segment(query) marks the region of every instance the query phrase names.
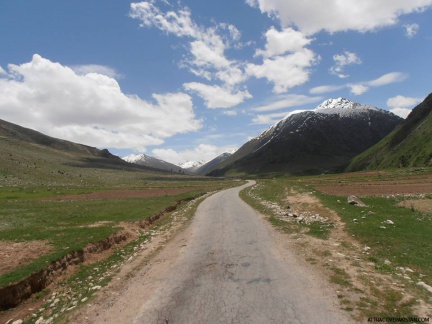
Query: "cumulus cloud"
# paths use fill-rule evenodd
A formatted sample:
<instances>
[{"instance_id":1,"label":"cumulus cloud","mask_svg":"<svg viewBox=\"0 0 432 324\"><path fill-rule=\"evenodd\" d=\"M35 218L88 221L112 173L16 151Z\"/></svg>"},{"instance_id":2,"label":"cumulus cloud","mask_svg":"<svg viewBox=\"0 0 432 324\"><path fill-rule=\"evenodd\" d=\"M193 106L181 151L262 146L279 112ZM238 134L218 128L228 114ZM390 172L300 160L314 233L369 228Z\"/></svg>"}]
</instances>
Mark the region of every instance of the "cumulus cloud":
<instances>
[{"instance_id":1,"label":"cumulus cloud","mask_svg":"<svg viewBox=\"0 0 432 324\"><path fill-rule=\"evenodd\" d=\"M392 108L394 109L390 109L389 111L398 116L402 118L406 119L409 114L411 113L412 109L404 108Z\"/></svg>"},{"instance_id":2,"label":"cumulus cloud","mask_svg":"<svg viewBox=\"0 0 432 324\"><path fill-rule=\"evenodd\" d=\"M198 161L200 160L209 161L218 156L226 152L233 152L238 148L234 146L218 146L207 144L200 144L196 147L191 149L182 150L178 151L173 149L153 149L152 152L153 155L158 158L169 162L177 165L183 163L187 161Z\"/></svg>"},{"instance_id":3,"label":"cumulus cloud","mask_svg":"<svg viewBox=\"0 0 432 324\"><path fill-rule=\"evenodd\" d=\"M205 103L208 108L229 108L237 105L243 102L244 100L252 97L248 91L238 91L233 93L231 89L226 88L215 85L208 85L200 83L194 82L186 83L183 85L185 89L189 91L196 92L199 96L205 100Z\"/></svg>"},{"instance_id":4,"label":"cumulus cloud","mask_svg":"<svg viewBox=\"0 0 432 324\"><path fill-rule=\"evenodd\" d=\"M273 93L283 93L296 86L303 84L309 80L311 66L318 62L319 58L312 50L305 47L313 41L300 32L290 28L279 31L272 27L266 33L266 43L264 49L259 49L255 52L255 56L262 56L263 60L262 64L256 64L250 63L246 65L246 72L248 76L252 76L258 78L264 78L274 84L273 89Z\"/></svg>"},{"instance_id":5,"label":"cumulus cloud","mask_svg":"<svg viewBox=\"0 0 432 324\"><path fill-rule=\"evenodd\" d=\"M113 68L108 66L93 64L88 64L86 65L80 65L70 66L75 72L76 73L80 75L85 75L91 73L95 73L107 76L111 78L113 78L117 79L123 77Z\"/></svg>"},{"instance_id":6,"label":"cumulus cloud","mask_svg":"<svg viewBox=\"0 0 432 324\"><path fill-rule=\"evenodd\" d=\"M403 107L412 107L418 104L423 100L422 98L408 97L398 95L387 100L387 105L392 108Z\"/></svg>"},{"instance_id":7,"label":"cumulus cloud","mask_svg":"<svg viewBox=\"0 0 432 324\"><path fill-rule=\"evenodd\" d=\"M412 24L407 24L403 25L403 27L405 30L405 34L408 38L412 38L418 33L420 26L418 24L414 23Z\"/></svg>"},{"instance_id":8,"label":"cumulus cloud","mask_svg":"<svg viewBox=\"0 0 432 324\"><path fill-rule=\"evenodd\" d=\"M312 41L312 39L307 38L304 34L291 28L287 28L281 31L276 30L273 26L265 34L266 38L266 42L265 49L263 50L258 49L255 54L257 56L271 57L284 54L288 52L292 52L301 51L305 46L309 45Z\"/></svg>"},{"instance_id":9,"label":"cumulus cloud","mask_svg":"<svg viewBox=\"0 0 432 324\"><path fill-rule=\"evenodd\" d=\"M347 51L345 51L341 54L337 54L333 56L333 59L335 63L329 70L331 74L337 75L340 78L345 78L349 76L343 73L345 68L346 67L350 65L358 64L362 63L361 59L355 53Z\"/></svg>"},{"instance_id":10,"label":"cumulus cloud","mask_svg":"<svg viewBox=\"0 0 432 324\"><path fill-rule=\"evenodd\" d=\"M266 13L277 18L283 27L295 25L303 32L310 34L314 34L322 30L332 33L337 32L351 30L363 32L375 30L380 28L398 23L398 18L402 15L424 10L428 9L432 3L432 0L418 0L414 1L398 0L365 0L361 1L355 0L323 0L318 2L290 0L245 0L248 4L259 9L262 13Z\"/></svg>"},{"instance_id":11,"label":"cumulus cloud","mask_svg":"<svg viewBox=\"0 0 432 324\"><path fill-rule=\"evenodd\" d=\"M310 71L310 67L317 62L318 59L313 51L306 48L304 48L292 54L290 54L283 56L277 56L273 58L267 58L263 60L263 64L259 65L253 64L247 64L246 71L249 75L258 78L265 78L274 84L273 91L275 93L283 93L288 91L289 89L302 84L309 80Z\"/></svg>"},{"instance_id":12,"label":"cumulus cloud","mask_svg":"<svg viewBox=\"0 0 432 324\"><path fill-rule=\"evenodd\" d=\"M399 116L403 118L406 118L411 111L413 107L423 101L423 98L407 97L399 95L398 96L397 96L387 99L387 106L391 108L390 111Z\"/></svg>"},{"instance_id":13,"label":"cumulus cloud","mask_svg":"<svg viewBox=\"0 0 432 324\"><path fill-rule=\"evenodd\" d=\"M172 34L178 37L190 39L188 46L188 53L180 64L180 67L184 67L197 76L202 77L208 80L216 79L230 85L236 84L245 80L246 77L236 61L227 59L224 51L238 43L241 33L235 26L224 23L216 24L216 26L207 28L197 24L191 19L191 11L186 7L173 8L175 6L165 3L167 10L162 10L164 3L160 3L160 7L156 6L154 1L145 1L137 3L131 3L130 17L137 19L141 21L140 27L154 27L168 34Z\"/></svg>"},{"instance_id":14,"label":"cumulus cloud","mask_svg":"<svg viewBox=\"0 0 432 324\"><path fill-rule=\"evenodd\" d=\"M369 87L363 84L349 84L348 86L353 94L356 95L360 95L368 91L369 89Z\"/></svg>"},{"instance_id":15,"label":"cumulus cloud","mask_svg":"<svg viewBox=\"0 0 432 324\"><path fill-rule=\"evenodd\" d=\"M98 147L131 148L144 152L147 145L159 145L167 138L179 133L196 131L202 127L202 122L195 118L191 96L184 93L153 94L154 102L148 102L136 96L124 94L116 80L105 75L96 73L78 74L70 68L41 57L35 54L30 62L19 65L9 64L8 78L0 78L0 111L3 118L11 122L35 129L49 135Z\"/></svg>"},{"instance_id":16,"label":"cumulus cloud","mask_svg":"<svg viewBox=\"0 0 432 324\"><path fill-rule=\"evenodd\" d=\"M253 108L254 111L261 111L259 112L267 111L271 111L289 108L292 107L299 106L320 101L323 97L311 97L303 95L290 94L283 96L277 97L275 101Z\"/></svg>"}]
</instances>

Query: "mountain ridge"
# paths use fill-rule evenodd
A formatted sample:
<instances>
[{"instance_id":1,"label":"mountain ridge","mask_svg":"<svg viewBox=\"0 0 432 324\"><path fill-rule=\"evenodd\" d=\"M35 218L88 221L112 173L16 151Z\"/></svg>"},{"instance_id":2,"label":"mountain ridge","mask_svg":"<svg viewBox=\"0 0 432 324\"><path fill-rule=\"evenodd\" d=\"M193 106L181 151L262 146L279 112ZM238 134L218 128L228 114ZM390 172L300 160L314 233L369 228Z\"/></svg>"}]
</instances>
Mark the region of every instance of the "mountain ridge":
<instances>
[{"instance_id":1,"label":"mountain ridge","mask_svg":"<svg viewBox=\"0 0 432 324\"><path fill-rule=\"evenodd\" d=\"M432 165L432 93L425 98L423 102L416 106L401 125L375 145L359 155L353 158L346 170L349 171L355 171L369 169L398 168L403 167L420 167Z\"/></svg>"},{"instance_id":2,"label":"mountain ridge","mask_svg":"<svg viewBox=\"0 0 432 324\"><path fill-rule=\"evenodd\" d=\"M355 103L343 98L328 99L314 109L288 115L257 136L246 143L235 153L208 173L213 176L283 172L288 172L294 174L316 174L340 167L361 152L365 150L380 140L402 122L401 118L387 111L367 105Z\"/></svg>"}]
</instances>

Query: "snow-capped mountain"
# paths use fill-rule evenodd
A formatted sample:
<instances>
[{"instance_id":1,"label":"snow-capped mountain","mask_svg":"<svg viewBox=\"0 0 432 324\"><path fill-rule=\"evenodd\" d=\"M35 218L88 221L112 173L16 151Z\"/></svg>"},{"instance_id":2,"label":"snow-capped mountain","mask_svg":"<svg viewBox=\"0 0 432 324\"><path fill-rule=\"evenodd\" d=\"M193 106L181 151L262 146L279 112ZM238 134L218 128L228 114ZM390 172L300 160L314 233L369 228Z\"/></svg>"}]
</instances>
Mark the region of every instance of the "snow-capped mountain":
<instances>
[{"instance_id":1,"label":"snow-capped mountain","mask_svg":"<svg viewBox=\"0 0 432 324\"><path fill-rule=\"evenodd\" d=\"M373 110L374 111L378 111L381 109L365 104L356 103L344 98L338 98L336 99L329 99L325 101L314 109L313 111L320 113L331 114L337 114L341 116L347 117L356 115L364 112Z\"/></svg>"},{"instance_id":2,"label":"snow-capped mountain","mask_svg":"<svg viewBox=\"0 0 432 324\"><path fill-rule=\"evenodd\" d=\"M205 163L195 170L195 173L200 175L204 175L208 172L214 167L222 162L231 156L233 153L226 152L209 161Z\"/></svg>"},{"instance_id":3,"label":"snow-capped mountain","mask_svg":"<svg viewBox=\"0 0 432 324\"><path fill-rule=\"evenodd\" d=\"M203 165L206 163L204 160L199 160L201 161L187 161L179 165L181 168L193 173Z\"/></svg>"},{"instance_id":4,"label":"snow-capped mountain","mask_svg":"<svg viewBox=\"0 0 432 324\"><path fill-rule=\"evenodd\" d=\"M387 111L363 104L353 102L343 98L326 100L314 109L289 114L256 137L249 141L230 157L214 168L210 175L222 175L230 172L243 173L256 173L274 171L279 171L297 173L318 173L346 163L353 157L375 144L394 129L403 119Z\"/></svg>"},{"instance_id":5,"label":"snow-capped mountain","mask_svg":"<svg viewBox=\"0 0 432 324\"><path fill-rule=\"evenodd\" d=\"M168 171L184 173L184 170L178 166L162 160L143 154L131 154L129 155L122 158L122 159L127 162L145 166L153 168L160 169Z\"/></svg>"}]
</instances>

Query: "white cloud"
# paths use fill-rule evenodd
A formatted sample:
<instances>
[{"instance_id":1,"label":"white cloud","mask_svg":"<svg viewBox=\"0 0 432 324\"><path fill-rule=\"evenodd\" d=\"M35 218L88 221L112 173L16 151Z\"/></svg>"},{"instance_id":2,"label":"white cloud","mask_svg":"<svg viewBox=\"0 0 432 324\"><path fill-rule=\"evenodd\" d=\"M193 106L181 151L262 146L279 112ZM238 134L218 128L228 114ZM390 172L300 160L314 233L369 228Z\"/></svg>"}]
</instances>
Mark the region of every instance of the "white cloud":
<instances>
[{"instance_id":1,"label":"white cloud","mask_svg":"<svg viewBox=\"0 0 432 324\"><path fill-rule=\"evenodd\" d=\"M380 28L398 23L398 18L402 15L414 12L428 9L432 3L432 0L417 0L413 1L399 0L365 0L361 1L355 0L333 0L311 1L285 0L245 0L249 5L259 8L262 13L266 13L277 18L283 27L295 25L303 32L313 34L325 30L331 33L335 32L351 30L363 32L375 30Z\"/></svg>"},{"instance_id":2,"label":"white cloud","mask_svg":"<svg viewBox=\"0 0 432 324\"><path fill-rule=\"evenodd\" d=\"M85 75L89 73L95 73L100 74L113 78L117 79L122 77L115 69L108 66L93 64L88 64L86 65L82 65L70 66L75 72L76 73L80 75Z\"/></svg>"},{"instance_id":3,"label":"white cloud","mask_svg":"<svg viewBox=\"0 0 432 324\"><path fill-rule=\"evenodd\" d=\"M178 151L171 149L153 149L152 152L153 155L158 158L178 165L187 161L198 161L200 160L209 161L218 156L226 152L234 152L237 148L233 146L223 146L221 147L213 145L205 144L199 144L196 148Z\"/></svg>"},{"instance_id":4,"label":"white cloud","mask_svg":"<svg viewBox=\"0 0 432 324\"><path fill-rule=\"evenodd\" d=\"M383 75L373 80L357 83L359 84L347 84L347 87L350 88L352 93L356 95L360 95L368 91L370 87L378 87L390 84L404 81L408 76L407 74L399 72L392 72Z\"/></svg>"},{"instance_id":5,"label":"white cloud","mask_svg":"<svg viewBox=\"0 0 432 324\"><path fill-rule=\"evenodd\" d=\"M336 75L340 78L345 78L349 76L344 74L343 74L345 67L350 65L357 64L361 64L362 62L360 58L355 53L347 51L343 51L345 53L333 55L333 59L335 63L336 64L329 69L330 73Z\"/></svg>"},{"instance_id":6,"label":"white cloud","mask_svg":"<svg viewBox=\"0 0 432 324\"><path fill-rule=\"evenodd\" d=\"M362 84L349 84L348 86L353 94L356 95L360 95L368 91L369 89L370 88Z\"/></svg>"},{"instance_id":7,"label":"white cloud","mask_svg":"<svg viewBox=\"0 0 432 324\"><path fill-rule=\"evenodd\" d=\"M421 98L409 97L405 97L400 95L387 99L387 106L391 108L390 111L399 116L403 118L406 118L411 111L412 107L413 107L423 101L423 99Z\"/></svg>"},{"instance_id":8,"label":"white cloud","mask_svg":"<svg viewBox=\"0 0 432 324\"><path fill-rule=\"evenodd\" d=\"M390 109L389 111L398 116L402 118L406 119L409 114L410 114L412 110L407 108L392 108L394 109Z\"/></svg>"},{"instance_id":9,"label":"white cloud","mask_svg":"<svg viewBox=\"0 0 432 324\"><path fill-rule=\"evenodd\" d=\"M403 25L403 26L405 30L405 34L408 38L412 38L418 33L420 26L418 24L414 23L412 24L407 24Z\"/></svg>"},{"instance_id":10,"label":"white cloud","mask_svg":"<svg viewBox=\"0 0 432 324\"><path fill-rule=\"evenodd\" d=\"M286 118L292 115L303 112L308 110L293 110L295 111L278 113L266 114L260 114L256 116L252 119L252 123L255 124L265 124L269 125L270 124L274 124L281 120L281 119Z\"/></svg>"},{"instance_id":11,"label":"white cloud","mask_svg":"<svg viewBox=\"0 0 432 324\"><path fill-rule=\"evenodd\" d=\"M409 97L405 97L400 95L387 99L387 106L392 108L405 107L403 108L412 107L418 104L424 100L421 98Z\"/></svg>"},{"instance_id":12,"label":"white cloud","mask_svg":"<svg viewBox=\"0 0 432 324\"><path fill-rule=\"evenodd\" d=\"M239 30L234 26L229 24L223 23L218 24L214 27L206 28L195 23L191 17L191 11L186 7L181 7L174 10L172 5L167 4L168 10L164 11L154 5L154 1L145 1L138 3L131 3L130 17L141 20L141 27L155 27L168 34L172 34L178 37L190 39L188 46L188 54L180 63L180 67L186 68L192 73L197 76L202 77L208 80L217 79L229 85L234 85L244 81L246 77L241 69L238 62L227 59L224 51L233 45L237 45L241 35Z\"/></svg>"},{"instance_id":13,"label":"white cloud","mask_svg":"<svg viewBox=\"0 0 432 324\"><path fill-rule=\"evenodd\" d=\"M228 111L224 111L223 114L229 116L236 116L238 114L237 111L233 110L226 110Z\"/></svg>"},{"instance_id":14,"label":"white cloud","mask_svg":"<svg viewBox=\"0 0 432 324\"><path fill-rule=\"evenodd\" d=\"M374 87L381 86L404 81L408 76L407 74L399 72L392 72L384 75L374 80L368 81L364 83L368 86Z\"/></svg>"},{"instance_id":15,"label":"white cloud","mask_svg":"<svg viewBox=\"0 0 432 324\"><path fill-rule=\"evenodd\" d=\"M287 28L281 31L276 30L273 26L266 33L266 41L265 50L257 50L255 54L257 56L272 57L290 52L294 52L301 51L304 47L312 42L312 39L307 38L304 34L291 28Z\"/></svg>"},{"instance_id":16,"label":"white cloud","mask_svg":"<svg viewBox=\"0 0 432 324\"><path fill-rule=\"evenodd\" d=\"M310 89L309 93L312 94L322 94L337 91L347 87L346 86L346 85L335 86L329 85L325 85L327 86L320 86Z\"/></svg>"},{"instance_id":17,"label":"white cloud","mask_svg":"<svg viewBox=\"0 0 432 324\"><path fill-rule=\"evenodd\" d=\"M5 75L6 77L7 73L0 65L0 76L3 75Z\"/></svg>"},{"instance_id":18,"label":"white cloud","mask_svg":"<svg viewBox=\"0 0 432 324\"><path fill-rule=\"evenodd\" d=\"M30 62L19 65L9 65L9 79L0 79L0 111L3 118L11 122L38 130L49 135L98 147L129 148L144 151L146 146L161 144L167 138L176 134L195 131L202 127L200 120L195 119L191 97L184 93L153 94L154 103L145 101L136 96L124 94L116 80L105 75L94 73L79 75L70 68L43 58L35 54Z\"/></svg>"},{"instance_id":19,"label":"white cloud","mask_svg":"<svg viewBox=\"0 0 432 324\"><path fill-rule=\"evenodd\" d=\"M257 78L265 78L274 84L273 91L275 93L282 93L286 92L291 88L303 84L309 80L310 71L309 68L316 63L318 59L313 51L303 48L303 49L292 54L284 56L277 56L274 58L265 58L262 65L251 64L247 64L246 71L250 76L254 76Z\"/></svg>"},{"instance_id":20,"label":"white cloud","mask_svg":"<svg viewBox=\"0 0 432 324\"><path fill-rule=\"evenodd\" d=\"M278 97L275 101L253 108L254 111L271 111L289 108L292 107L299 106L320 101L323 97L310 97L303 95L289 94L287 95Z\"/></svg>"},{"instance_id":21,"label":"white cloud","mask_svg":"<svg viewBox=\"0 0 432 324\"><path fill-rule=\"evenodd\" d=\"M185 89L189 91L196 92L199 96L205 100L205 103L208 108L229 108L237 105L243 102L244 100L252 97L248 91L238 91L233 93L231 89L225 88L215 85L213 86L195 82L187 83L183 85Z\"/></svg>"},{"instance_id":22,"label":"white cloud","mask_svg":"<svg viewBox=\"0 0 432 324\"><path fill-rule=\"evenodd\" d=\"M367 0L360 2L353 0L340 1L334 0L325 0L318 3L311 3L310 1L280 0L249 0L248 3L258 7L263 12L273 14L280 19L282 26L296 25L303 31L309 33L315 33L321 30L326 30L329 32L335 32L348 30L367 31L374 30L381 27L396 24L399 16L409 13L426 9L432 2L429 0L421 0L410 2L403 0L383 0L379 1Z\"/></svg>"}]
</instances>

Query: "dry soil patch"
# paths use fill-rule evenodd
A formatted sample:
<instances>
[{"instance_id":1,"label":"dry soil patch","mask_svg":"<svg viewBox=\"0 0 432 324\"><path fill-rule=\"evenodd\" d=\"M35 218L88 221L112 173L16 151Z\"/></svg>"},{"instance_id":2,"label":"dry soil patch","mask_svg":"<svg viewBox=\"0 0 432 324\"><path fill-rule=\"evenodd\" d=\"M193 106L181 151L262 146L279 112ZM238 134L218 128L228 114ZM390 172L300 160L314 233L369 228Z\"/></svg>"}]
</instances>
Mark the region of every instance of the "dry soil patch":
<instances>
[{"instance_id":1,"label":"dry soil patch","mask_svg":"<svg viewBox=\"0 0 432 324\"><path fill-rule=\"evenodd\" d=\"M432 214L432 199L419 199L417 200L409 200L403 201L397 204L398 205L396 206L409 208L427 214Z\"/></svg>"},{"instance_id":2,"label":"dry soil patch","mask_svg":"<svg viewBox=\"0 0 432 324\"><path fill-rule=\"evenodd\" d=\"M0 241L0 275L10 272L16 268L21 267L30 263L35 259L47 254L51 251L53 247L49 245L47 241L34 241L20 242L4 241Z\"/></svg>"}]
</instances>

